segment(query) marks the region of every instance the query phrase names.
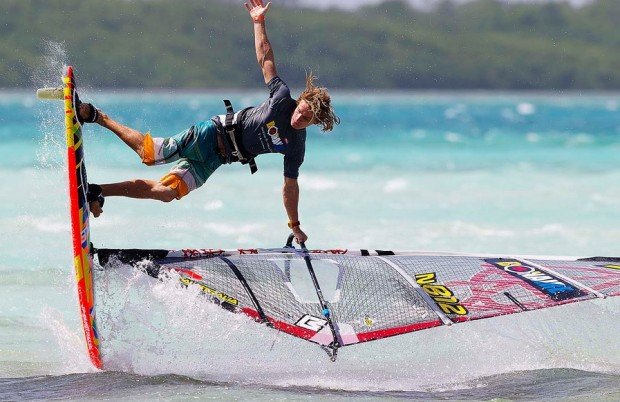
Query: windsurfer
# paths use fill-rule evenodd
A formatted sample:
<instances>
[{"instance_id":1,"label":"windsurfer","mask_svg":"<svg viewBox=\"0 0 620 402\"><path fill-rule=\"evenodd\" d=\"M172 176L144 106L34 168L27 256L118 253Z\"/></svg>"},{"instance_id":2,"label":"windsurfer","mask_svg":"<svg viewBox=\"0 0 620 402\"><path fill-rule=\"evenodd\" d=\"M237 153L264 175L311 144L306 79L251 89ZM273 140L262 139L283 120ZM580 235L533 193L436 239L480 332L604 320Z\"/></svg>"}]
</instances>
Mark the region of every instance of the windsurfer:
<instances>
[{"instance_id":1,"label":"windsurfer","mask_svg":"<svg viewBox=\"0 0 620 402\"><path fill-rule=\"evenodd\" d=\"M110 184L92 185L89 197L91 211L96 218L102 213L103 197L116 196L158 200L166 202L181 198L202 185L221 164L239 161L250 165L253 174L256 170L255 156L266 153L280 153L284 155L284 171L283 202L291 228L298 242L306 242L307 236L300 227L298 207L299 199L298 174L305 152L306 128L317 123L323 131L330 131L339 121L331 105L331 100L327 90L314 85L315 78L311 73L306 76L306 87L297 100L292 98L288 87L277 74L273 50L266 33L265 17L272 3L263 4L263 0L251 0L245 5L253 22L256 54L265 81L270 91L270 98L259 106L247 108L235 113L227 102L227 113L196 124L174 136L167 138L157 138L120 124L89 103L81 103L79 107L80 121L99 124L114 133L132 149L136 152L145 164L152 165L177 162L170 172L158 181L139 179Z\"/></svg>"}]
</instances>

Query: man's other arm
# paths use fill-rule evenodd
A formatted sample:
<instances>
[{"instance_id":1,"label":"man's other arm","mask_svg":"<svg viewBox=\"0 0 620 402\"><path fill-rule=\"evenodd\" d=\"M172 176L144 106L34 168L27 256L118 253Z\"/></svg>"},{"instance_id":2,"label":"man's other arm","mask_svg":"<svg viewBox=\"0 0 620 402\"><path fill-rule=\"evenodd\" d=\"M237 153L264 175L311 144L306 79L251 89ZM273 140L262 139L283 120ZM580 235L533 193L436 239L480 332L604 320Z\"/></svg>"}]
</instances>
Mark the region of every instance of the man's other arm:
<instances>
[{"instance_id":1,"label":"man's other arm","mask_svg":"<svg viewBox=\"0 0 620 402\"><path fill-rule=\"evenodd\" d=\"M289 220L289 222L294 223L299 221L298 209L299 199L299 188L297 179L285 177L284 179L283 194L283 201ZM307 241L308 236L301 230L300 226L296 226L292 228L292 230L298 243Z\"/></svg>"},{"instance_id":2,"label":"man's other arm","mask_svg":"<svg viewBox=\"0 0 620 402\"><path fill-rule=\"evenodd\" d=\"M263 74L265 83L269 83L277 74L273 50L266 33L265 20L265 16L270 6L270 2L263 6L263 0L252 0L248 3L244 3L248 10L253 21L254 29L256 55Z\"/></svg>"}]
</instances>

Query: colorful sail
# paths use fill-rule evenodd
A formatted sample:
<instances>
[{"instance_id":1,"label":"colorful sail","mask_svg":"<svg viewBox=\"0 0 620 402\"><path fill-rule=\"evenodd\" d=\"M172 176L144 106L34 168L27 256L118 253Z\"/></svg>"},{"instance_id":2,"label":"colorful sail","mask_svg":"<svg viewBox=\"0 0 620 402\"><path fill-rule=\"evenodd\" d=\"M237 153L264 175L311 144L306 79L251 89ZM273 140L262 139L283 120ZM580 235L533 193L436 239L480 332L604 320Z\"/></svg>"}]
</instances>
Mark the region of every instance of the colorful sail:
<instances>
[{"instance_id":1,"label":"colorful sail","mask_svg":"<svg viewBox=\"0 0 620 402\"><path fill-rule=\"evenodd\" d=\"M98 250L99 261L104 266L111 261L132 262L146 259L151 261L149 272L153 277L165 272L175 271L184 285L199 287L207 299L231 311L243 313L280 331L318 344L325 348L355 344L439 326L551 307L597 298L620 295L620 271L617 258L604 258L595 261L584 259L561 260L459 255L426 255L380 251L317 250L308 252L286 249L225 251L212 249L188 250L177 251L155 250ZM306 268L304 257L309 257L312 267L330 277L327 281L319 279L336 333L331 330L320 303L312 297L310 278L303 275Z\"/></svg>"}]
</instances>

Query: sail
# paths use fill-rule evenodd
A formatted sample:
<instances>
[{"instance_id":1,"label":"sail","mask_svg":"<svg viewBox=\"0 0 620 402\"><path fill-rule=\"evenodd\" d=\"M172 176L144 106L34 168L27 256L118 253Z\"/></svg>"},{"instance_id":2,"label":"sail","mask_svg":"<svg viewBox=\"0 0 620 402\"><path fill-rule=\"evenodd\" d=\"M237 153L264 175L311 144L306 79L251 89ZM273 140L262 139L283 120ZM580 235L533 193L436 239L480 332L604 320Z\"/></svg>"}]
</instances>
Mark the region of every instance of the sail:
<instances>
[{"instance_id":1,"label":"sail","mask_svg":"<svg viewBox=\"0 0 620 402\"><path fill-rule=\"evenodd\" d=\"M117 250L101 249L96 251L102 267L117 261L125 262L150 261L148 273L154 277L176 271L182 284L199 287L207 299L231 311L245 314L275 329L318 344L335 352L338 347L360 343L439 326L551 307L592 299L620 295L620 265L617 258L571 259L552 259L458 255L429 255L383 251L316 250L308 252L286 249L224 251L211 249L170 251L162 250ZM316 271L327 309L323 307L316 296L305 259Z\"/></svg>"}]
</instances>

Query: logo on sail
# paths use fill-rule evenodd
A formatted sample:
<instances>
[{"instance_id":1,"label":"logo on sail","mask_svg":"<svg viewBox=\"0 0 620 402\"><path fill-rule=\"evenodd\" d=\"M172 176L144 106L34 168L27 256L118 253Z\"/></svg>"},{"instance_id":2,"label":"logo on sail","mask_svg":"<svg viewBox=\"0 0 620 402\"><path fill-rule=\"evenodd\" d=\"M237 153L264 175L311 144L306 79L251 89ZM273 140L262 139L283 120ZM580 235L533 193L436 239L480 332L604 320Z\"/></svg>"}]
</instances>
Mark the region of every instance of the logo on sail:
<instances>
[{"instance_id":1,"label":"logo on sail","mask_svg":"<svg viewBox=\"0 0 620 402\"><path fill-rule=\"evenodd\" d=\"M467 315L468 311L460 302L460 301L448 287L437 283L436 272L434 272L415 275L416 282L421 286L425 293L429 295L445 314Z\"/></svg>"},{"instance_id":2,"label":"logo on sail","mask_svg":"<svg viewBox=\"0 0 620 402\"><path fill-rule=\"evenodd\" d=\"M327 324L327 320L307 314L299 319L295 324L296 325L303 328L318 332Z\"/></svg>"},{"instance_id":3,"label":"logo on sail","mask_svg":"<svg viewBox=\"0 0 620 402\"><path fill-rule=\"evenodd\" d=\"M528 264L514 259L490 258L484 260L507 273L528 283L540 291L551 297L554 301L559 301L577 297L582 295L581 291L565 281Z\"/></svg>"}]
</instances>

